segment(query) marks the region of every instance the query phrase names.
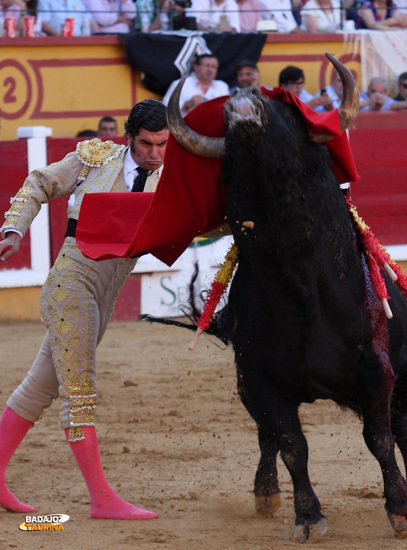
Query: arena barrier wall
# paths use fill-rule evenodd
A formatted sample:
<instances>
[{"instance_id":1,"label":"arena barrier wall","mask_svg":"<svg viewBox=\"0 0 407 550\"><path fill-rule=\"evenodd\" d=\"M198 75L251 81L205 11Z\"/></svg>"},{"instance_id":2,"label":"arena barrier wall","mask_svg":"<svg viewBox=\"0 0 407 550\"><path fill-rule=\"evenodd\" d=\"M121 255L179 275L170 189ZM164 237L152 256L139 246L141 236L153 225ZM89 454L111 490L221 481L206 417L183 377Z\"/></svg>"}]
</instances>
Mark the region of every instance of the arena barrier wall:
<instances>
[{"instance_id":1,"label":"arena barrier wall","mask_svg":"<svg viewBox=\"0 0 407 550\"><path fill-rule=\"evenodd\" d=\"M386 247L393 258L407 269L407 158L404 153L407 136L407 128L386 127L400 122L400 115L387 117L381 115L378 119L375 114L360 113L350 131L350 142L361 179L352 185L352 195L360 214L371 227L379 241ZM112 319L127 320L136 319L140 313L175 317L183 314L182 305L188 302L188 287L195 261L199 261L200 269L197 290L208 288L216 271L231 243L230 236L215 240L197 238L170 269L150 255L142 257L122 290L114 310ZM19 254L0 267L0 321L11 320L39 320L38 299L41 287L62 243L66 225L66 208L67 198L58 198L43 207L24 239ZM35 137L27 139L0 142L0 210L4 212L8 209L10 199L20 187L29 171L59 160L67 153L75 149L78 139ZM377 128L378 120L384 128Z\"/></svg>"},{"instance_id":2,"label":"arena barrier wall","mask_svg":"<svg viewBox=\"0 0 407 550\"><path fill-rule=\"evenodd\" d=\"M121 130L126 117L135 103L149 97L162 98L144 87L141 73L130 65L125 47L117 35L104 35L87 37L64 37L0 38L0 110L1 124L0 139L5 140L16 140L18 127L33 126L51 127L53 137L74 137L80 130L95 129L100 118L106 114L117 118ZM273 87L278 84L278 73L289 64L300 66L306 75L306 90L313 94L331 83L333 69L324 54L328 52L340 59L354 74L360 87L362 82L360 44L343 33L310 35L306 33L287 35L275 33L267 35L258 62L262 85ZM188 51L193 53L201 36L188 36ZM154 49L155 33L149 33L148 40L149 49L159 55Z\"/></svg>"}]
</instances>

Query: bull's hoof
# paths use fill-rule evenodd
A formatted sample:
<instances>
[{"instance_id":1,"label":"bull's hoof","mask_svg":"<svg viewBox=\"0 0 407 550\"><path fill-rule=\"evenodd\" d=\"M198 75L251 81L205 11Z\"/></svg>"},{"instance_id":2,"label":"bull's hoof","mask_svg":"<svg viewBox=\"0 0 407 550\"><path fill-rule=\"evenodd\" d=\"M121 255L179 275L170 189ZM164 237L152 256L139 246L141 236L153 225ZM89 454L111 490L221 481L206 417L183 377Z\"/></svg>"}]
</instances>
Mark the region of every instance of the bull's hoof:
<instances>
[{"instance_id":1,"label":"bull's hoof","mask_svg":"<svg viewBox=\"0 0 407 550\"><path fill-rule=\"evenodd\" d=\"M294 541L300 543L311 542L315 542L326 533L327 529L327 517L322 517L317 523L311 524L306 523L304 524L296 525L293 538Z\"/></svg>"},{"instance_id":2,"label":"bull's hoof","mask_svg":"<svg viewBox=\"0 0 407 550\"><path fill-rule=\"evenodd\" d=\"M281 498L280 493L276 493L270 496L259 496L255 497L255 504L256 512L263 515L272 516L276 513L279 508L281 504Z\"/></svg>"},{"instance_id":3,"label":"bull's hoof","mask_svg":"<svg viewBox=\"0 0 407 550\"><path fill-rule=\"evenodd\" d=\"M399 535L405 537L407 537L407 518L401 515L397 515L393 514L388 511L387 514L391 525L395 532Z\"/></svg>"}]
</instances>

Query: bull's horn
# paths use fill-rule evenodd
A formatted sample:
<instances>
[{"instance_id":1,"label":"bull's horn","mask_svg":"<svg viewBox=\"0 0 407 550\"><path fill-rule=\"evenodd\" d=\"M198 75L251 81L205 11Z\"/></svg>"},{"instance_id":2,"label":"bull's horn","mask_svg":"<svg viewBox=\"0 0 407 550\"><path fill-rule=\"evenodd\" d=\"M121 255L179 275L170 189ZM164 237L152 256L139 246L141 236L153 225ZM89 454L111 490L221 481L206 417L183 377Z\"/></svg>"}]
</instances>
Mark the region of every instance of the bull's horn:
<instances>
[{"instance_id":1,"label":"bull's horn","mask_svg":"<svg viewBox=\"0 0 407 550\"><path fill-rule=\"evenodd\" d=\"M181 114L179 106L179 101L180 95L186 76L183 76L172 94L169 101L167 111L167 120L169 129L172 134L178 143L187 150L197 155L208 158L222 158L225 151L225 138L221 137L210 137L202 135L190 128L185 122Z\"/></svg>"},{"instance_id":2,"label":"bull's horn","mask_svg":"<svg viewBox=\"0 0 407 550\"><path fill-rule=\"evenodd\" d=\"M355 80L351 72L338 60L333 55L326 53L325 55L335 68L340 76L343 86L343 92L341 105L339 106L338 111L340 121L340 125L342 132L348 129L358 114L359 108L359 90Z\"/></svg>"},{"instance_id":3,"label":"bull's horn","mask_svg":"<svg viewBox=\"0 0 407 550\"><path fill-rule=\"evenodd\" d=\"M341 104L338 108L338 112L341 131L343 132L348 129L357 115L359 110L359 90L355 80L351 72L338 60L332 55L328 53L325 53L326 58L330 61L337 71L342 81L343 87L343 92ZM323 134L312 134L312 139L319 143L323 143L333 138Z\"/></svg>"}]
</instances>

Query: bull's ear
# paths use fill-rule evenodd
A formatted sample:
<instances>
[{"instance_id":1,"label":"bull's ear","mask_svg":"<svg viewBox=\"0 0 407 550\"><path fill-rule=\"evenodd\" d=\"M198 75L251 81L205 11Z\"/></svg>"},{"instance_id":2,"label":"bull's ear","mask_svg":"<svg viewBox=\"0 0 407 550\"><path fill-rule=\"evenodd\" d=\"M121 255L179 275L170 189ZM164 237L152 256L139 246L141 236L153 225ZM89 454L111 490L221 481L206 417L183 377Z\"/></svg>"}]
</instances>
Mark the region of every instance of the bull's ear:
<instances>
[{"instance_id":1,"label":"bull's ear","mask_svg":"<svg viewBox=\"0 0 407 550\"><path fill-rule=\"evenodd\" d=\"M225 151L225 138L204 136L195 131L186 124L180 112L179 101L180 95L186 76L183 76L172 94L169 101L167 111L167 121L170 132L181 146L187 150L197 155L208 158L222 158Z\"/></svg>"},{"instance_id":2,"label":"bull's ear","mask_svg":"<svg viewBox=\"0 0 407 550\"><path fill-rule=\"evenodd\" d=\"M324 53L335 68L340 76L343 86L343 92L341 104L338 109L339 118L341 130L343 132L349 128L359 112L359 97L360 95L358 86L351 72L337 59L332 55L328 53ZM311 138L318 143L322 143L331 139L333 137L319 134L312 134Z\"/></svg>"}]
</instances>

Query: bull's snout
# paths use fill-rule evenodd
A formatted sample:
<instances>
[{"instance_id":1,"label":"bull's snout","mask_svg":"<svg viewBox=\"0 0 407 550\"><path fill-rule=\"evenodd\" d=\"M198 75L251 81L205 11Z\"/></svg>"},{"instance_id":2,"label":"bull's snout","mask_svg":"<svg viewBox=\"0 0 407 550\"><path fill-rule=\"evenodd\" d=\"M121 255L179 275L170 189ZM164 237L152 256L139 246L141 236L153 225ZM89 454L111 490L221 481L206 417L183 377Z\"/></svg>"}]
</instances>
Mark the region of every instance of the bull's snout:
<instances>
[{"instance_id":1,"label":"bull's snout","mask_svg":"<svg viewBox=\"0 0 407 550\"><path fill-rule=\"evenodd\" d=\"M238 98L234 103L234 107L235 111L238 115L245 116L249 116L253 114L254 110L254 106L252 102L246 97L241 97L243 98Z\"/></svg>"},{"instance_id":2,"label":"bull's snout","mask_svg":"<svg viewBox=\"0 0 407 550\"><path fill-rule=\"evenodd\" d=\"M247 87L248 88L239 89L233 94L225 105L225 113L230 130L237 124L245 123L249 122L251 125L262 126L263 122L262 121L262 115L264 111L263 96L257 88Z\"/></svg>"}]
</instances>

